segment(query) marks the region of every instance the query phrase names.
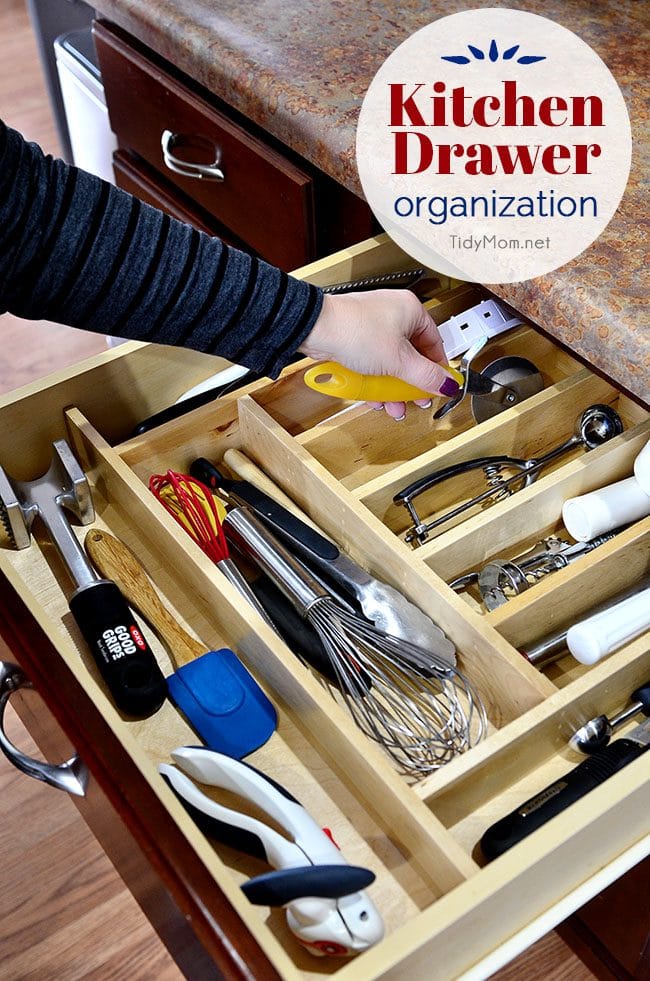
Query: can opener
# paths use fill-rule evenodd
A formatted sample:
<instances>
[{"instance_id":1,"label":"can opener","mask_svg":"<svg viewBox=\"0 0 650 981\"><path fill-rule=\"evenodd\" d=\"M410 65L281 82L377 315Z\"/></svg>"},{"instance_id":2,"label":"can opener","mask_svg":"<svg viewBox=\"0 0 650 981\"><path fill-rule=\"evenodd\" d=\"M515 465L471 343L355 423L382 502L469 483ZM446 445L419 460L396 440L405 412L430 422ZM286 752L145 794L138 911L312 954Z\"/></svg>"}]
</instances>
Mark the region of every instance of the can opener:
<instances>
[{"instance_id":1,"label":"can opener","mask_svg":"<svg viewBox=\"0 0 650 981\"><path fill-rule=\"evenodd\" d=\"M199 827L207 836L268 862L276 871L255 877L242 885L242 891L254 905L285 906L289 930L315 956L348 956L364 951L381 940L385 931L381 916L363 890L374 881L375 875L370 870L348 864L330 835L318 825L301 804L283 787L250 765L203 747L186 747L175 749L170 755L176 765L160 764L159 771ZM288 834L287 838L262 821L218 803L201 791L193 781L224 789L257 806Z\"/></svg>"}]
</instances>

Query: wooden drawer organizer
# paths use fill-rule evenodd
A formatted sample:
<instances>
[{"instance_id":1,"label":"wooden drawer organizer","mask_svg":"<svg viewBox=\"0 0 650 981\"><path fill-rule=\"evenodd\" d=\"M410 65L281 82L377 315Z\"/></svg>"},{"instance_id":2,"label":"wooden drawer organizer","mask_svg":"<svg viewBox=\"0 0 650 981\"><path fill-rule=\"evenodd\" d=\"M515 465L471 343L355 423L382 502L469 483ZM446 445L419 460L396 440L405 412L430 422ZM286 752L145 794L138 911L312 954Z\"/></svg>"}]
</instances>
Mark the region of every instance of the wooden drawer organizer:
<instances>
[{"instance_id":1,"label":"wooden drawer organizer","mask_svg":"<svg viewBox=\"0 0 650 981\"><path fill-rule=\"evenodd\" d=\"M3 400L0 461L16 477L33 477L48 465L51 438L67 434L91 479L99 524L121 537L136 551L178 615L211 648L226 644L236 649L279 707L280 730L249 760L286 785L337 838L348 860L377 871L370 893L384 916L388 935L380 945L350 962L312 958L286 933L284 914L250 906L237 884L260 871L259 864L225 848L212 849L155 772L172 748L197 739L169 705L148 721L123 720L108 700L71 621L63 593L65 578L38 541L22 553L0 550L0 565L121 741L134 767L171 814L178 830L283 978L334 975L342 979L482 977L552 926L645 854L650 794L647 761L634 763L502 857L484 868L475 846L486 826L578 762L566 742L575 725L599 713L617 711L650 671L650 635L639 638L590 670L561 661L543 675L527 663L515 648L634 580L650 567L650 518L636 524L608 543L486 617L444 581L505 550L511 554L559 526L563 498L626 476L650 432L647 412L530 326L525 326L491 345L489 354L522 351L542 368L547 388L524 404L476 427L464 407L437 426L428 412L412 409L401 426L362 406L328 421L338 405L303 386L301 365L291 366L277 383L260 382L138 438L126 438L134 424L216 369L214 358L131 343ZM372 571L397 586L437 620L458 646L462 667L482 692L491 724L488 739L414 787L396 773L381 750L367 741L309 673L253 612L145 488L150 473L185 468L198 454L219 461L228 447L240 447L266 470L320 525ZM537 453L568 436L578 411L597 400L614 404L625 421L625 432L603 448L558 463L531 487L412 551L401 539L402 514L389 503L396 488L433 466L485 452ZM397 268L406 260L382 237L301 270L303 275L322 285ZM476 288L460 285L431 301L440 318L475 301ZM153 641L165 670L172 670L161 647Z\"/></svg>"}]
</instances>

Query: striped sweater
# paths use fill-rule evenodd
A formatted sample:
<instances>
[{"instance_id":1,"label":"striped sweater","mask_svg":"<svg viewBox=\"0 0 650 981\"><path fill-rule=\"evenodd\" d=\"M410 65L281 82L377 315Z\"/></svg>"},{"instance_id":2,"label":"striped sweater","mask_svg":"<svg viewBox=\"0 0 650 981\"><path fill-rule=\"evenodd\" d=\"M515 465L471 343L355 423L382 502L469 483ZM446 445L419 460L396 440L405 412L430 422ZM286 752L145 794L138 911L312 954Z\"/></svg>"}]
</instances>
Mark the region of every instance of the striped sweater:
<instances>
[{"instance_id":1,"label":"striped sweater","mask_svg":"<svg viewBox=\"0 0 650 981\"><path fill-rule=\"evenodd\" d=\"M322 306L322 292L272 266L168 216L106 182L48 155L0 122L0 310L28 319L47 319L75 327L136 340L183 346L221 356L275 378L313 327Z\"/></svg>"}]
</instances>

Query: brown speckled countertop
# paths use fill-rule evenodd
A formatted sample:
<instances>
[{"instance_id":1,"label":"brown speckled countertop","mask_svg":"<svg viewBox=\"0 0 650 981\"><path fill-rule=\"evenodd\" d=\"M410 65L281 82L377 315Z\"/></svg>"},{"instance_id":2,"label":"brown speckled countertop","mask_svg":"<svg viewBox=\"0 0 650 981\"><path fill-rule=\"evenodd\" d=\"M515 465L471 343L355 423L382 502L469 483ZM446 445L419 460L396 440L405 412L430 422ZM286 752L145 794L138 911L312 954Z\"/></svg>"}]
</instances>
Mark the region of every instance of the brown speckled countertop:
<instances>
[{"instance_id":1,"label":"brown speckled countertop","mask_svg":"<svg viewBox=\"0 0 650 981\"><path fill-rule=\"evenodd\" d=\"M386 56L413 31L446 14L481 6L509 6L541 13L578 34L597 51L619 82L628 106L634 137L633 164L628 186L617 213L601 237L577 259L552 273L528 282L490 287L550 333L643 400L650 401L650 325L646 309L648 290L648 236L647 177L649 170L647 87L648 4L641 0L553 0L511 3L498 0L401 0L398 4L381 0L258 0L254 4L235 0L95 0L96 11L124 29L317 166L355 192L360 193L354 155L356 117L367 86Z\"/></svg>"}]
</instances>

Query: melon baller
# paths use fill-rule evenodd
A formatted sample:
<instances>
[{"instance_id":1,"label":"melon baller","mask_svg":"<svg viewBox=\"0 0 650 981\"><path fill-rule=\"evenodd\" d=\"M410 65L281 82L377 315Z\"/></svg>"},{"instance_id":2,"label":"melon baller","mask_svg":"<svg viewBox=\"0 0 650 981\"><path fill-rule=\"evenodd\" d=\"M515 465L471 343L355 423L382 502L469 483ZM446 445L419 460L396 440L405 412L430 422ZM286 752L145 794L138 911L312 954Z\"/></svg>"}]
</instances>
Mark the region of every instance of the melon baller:
<instances>
[{"instance_id":1,"label":"melon baller","mask_svg":"<svg viewBox=\"0 0 650 981\"><path fill-rule=\"evenodd\" d=\"M597 448L623 432L624 427L621 418L611 406L603 404L595 404L586 408L576 420L574 433L567 439L541 456L525 459L515 458L507 455L478 457L445 467L423 476L398 492L393 499L394 504L406 507L413 522L412 527L406 532L405 541L416 547L426 543L432 530L470 510L472 507L505 499L515 491L532 484L546 464L581 445L588 451ZM482 470L488 484L488 489L439 516L434 516L427 522L420 518L413 502L416 497L452 478L476 470ZM511 476L505 476L503 471L515 471Z\"/></svg>"},{"instance_id":2,"label":"melon baller","mask_svg":"<svg viewBox=\"0 0 650 981\"><path fill-rule=\"evenodd\" d=\"M39 518L76 587L69 601L69 607L117 706L129 715L146 716L156 711L168 695L165 679L128 606L116 584L97 575L88 560L64 512L71 511L84 526L93 523L95 516L88 479L64 439L53 442L53 457L49 470L42 476L29 482L10 478L0 466L0 518L12 547L19 550L30 547L32 523Z\"/></svg>"}]
</instances>

